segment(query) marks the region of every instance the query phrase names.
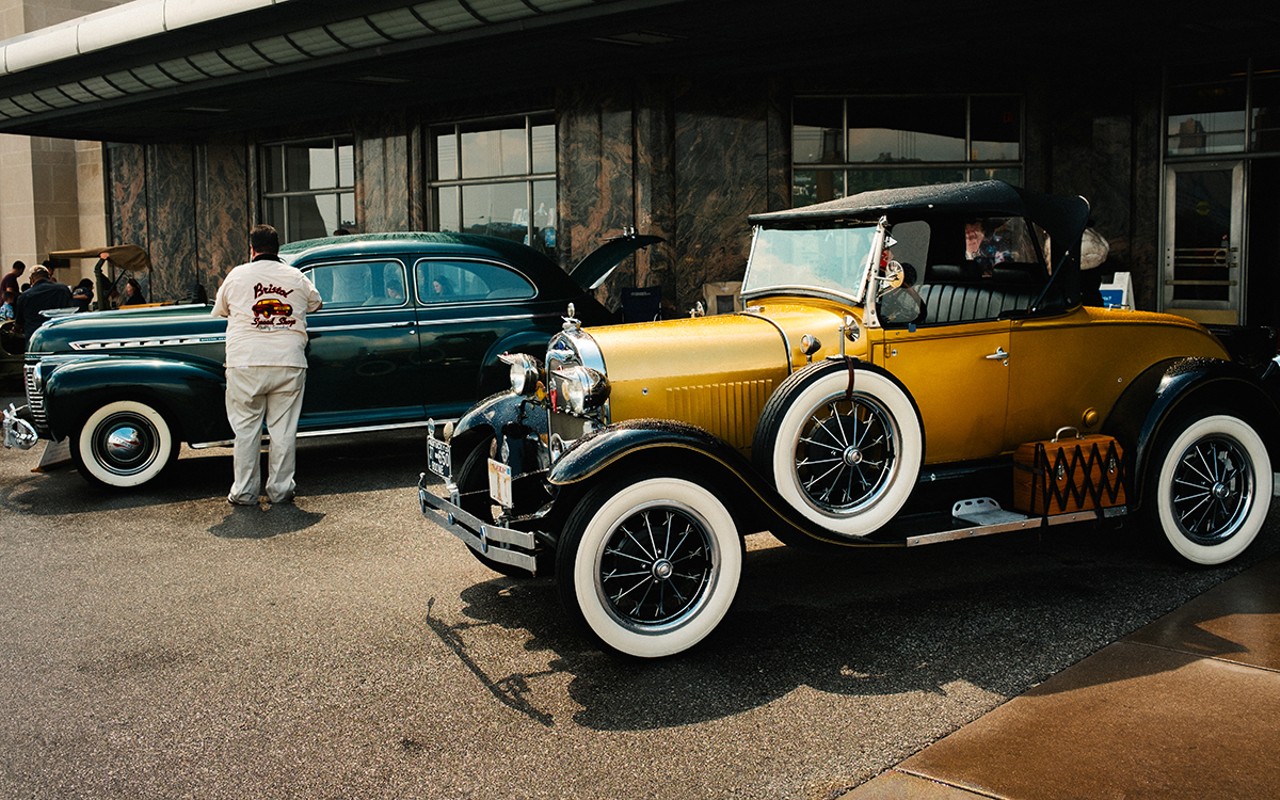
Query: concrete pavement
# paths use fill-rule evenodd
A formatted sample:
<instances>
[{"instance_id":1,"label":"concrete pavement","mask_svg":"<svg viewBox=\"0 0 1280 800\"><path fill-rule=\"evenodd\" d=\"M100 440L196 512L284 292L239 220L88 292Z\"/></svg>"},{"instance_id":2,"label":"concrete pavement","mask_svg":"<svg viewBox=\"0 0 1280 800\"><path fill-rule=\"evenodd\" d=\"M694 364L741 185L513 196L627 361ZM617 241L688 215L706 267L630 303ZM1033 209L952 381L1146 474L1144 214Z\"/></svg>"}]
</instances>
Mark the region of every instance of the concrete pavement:
<instances>
[{"instance_id":1,"label":"concrete pavement","mask_svg":"<svg viewBox=\"0 0 1280 800\"><path fill-rule=\"evenodd\" d=\"M1182 607L1110 645L910 757L895 768L841 796L843 800L910 798L921 800L1075 798L1247 799L1280 797L1280 556L1273 556L1186 603Z\"/></svg>"}]
</instances>

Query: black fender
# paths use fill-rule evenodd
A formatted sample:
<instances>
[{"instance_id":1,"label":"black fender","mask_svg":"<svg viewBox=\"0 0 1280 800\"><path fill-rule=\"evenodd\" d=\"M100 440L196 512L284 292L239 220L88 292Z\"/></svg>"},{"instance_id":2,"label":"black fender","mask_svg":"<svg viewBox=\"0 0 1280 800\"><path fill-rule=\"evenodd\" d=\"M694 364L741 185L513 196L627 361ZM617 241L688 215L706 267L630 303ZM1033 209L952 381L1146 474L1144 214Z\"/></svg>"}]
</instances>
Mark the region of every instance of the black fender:
<instances>
[{"instance_id":1,"label":"black fender","mask_svg":"<svg viewBox=\"0 0 1280 800\"><path fill-rule=\"evenodd\" d=\"M1204 408L1222 409L1237 413L1256 428L1266 445L1274 463L1280 463L1280 408L1276 393L1248 369L1227 360L1196 357L1171 359L1153 365L1135 378L1116 402L1102 427L1103 432L1116 437L1125 449L1126 472L1129 477L1128 504L1134 510L1142 507L1142 491L1154 448L1162 436L1194 410Z\"/></svg>"},{"instance_id":2,"label":"black fender","mask_svg":"<svg viewBox=\"0 0 1280 800\"><path fill-rule=\"evenodd\" d=\"M225 412L225 379L222 367L156 358L113 357L100 359L93 358L62 363L44 378L44 398L46 417L54 440L73 434L88 416L105 403L123 400L134 400L152 405L174 425L174 435L181 442L225 441L233 436Z\"/></svg>"},{"instance_id":3,"label":"black fender","mask_svg":"<svg viewBox=\"0 0 1280 800\"><path fill-rule=\"evenodd\" d=\"M517 475L527 471L525 461L536 458L538 439L546 436L548 429L548 419L546 411L534 398L515 394L509 390L491 395L467 411L455 424L449 441L455 470L461 465L461 461L476 446L488 438L508 440L512 455L508 461ZM524 442L524 447L516 447L516 441Z\"/></svg>"},{"instance_id":4,"label":"black fender","mask_svg":"<svg viewBox=\"0 0 1280 800\"><path fill-rule=\"evenodd\" d=\"M803 544L805 539L850 548L882 547L886 544L872 541L843 539L814 525L795 511L757 471L745 455L708 431L691 424L663 419L633 419L603 428L577 440L550 469L546 481L558 490L557 503L571 503L599 480L615 474L629 475L640 469L655 467L669 468L674 472L694 472L722 495L744 534L767 530L788 543Z\"/></svg>"}]
</instances>

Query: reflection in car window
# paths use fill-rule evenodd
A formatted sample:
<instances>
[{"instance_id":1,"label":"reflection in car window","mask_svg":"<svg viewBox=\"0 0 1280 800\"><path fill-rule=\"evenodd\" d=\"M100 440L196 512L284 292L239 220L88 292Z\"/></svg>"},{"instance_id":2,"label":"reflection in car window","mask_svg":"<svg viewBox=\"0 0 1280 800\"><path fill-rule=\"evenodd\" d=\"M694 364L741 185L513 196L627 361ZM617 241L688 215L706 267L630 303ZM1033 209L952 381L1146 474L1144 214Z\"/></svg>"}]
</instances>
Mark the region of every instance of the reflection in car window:
<instances>
[{"instance_id":1,"label":"reflection in car window","mask_svg":"<svg viewBox=\"0 0 1280 800\"><path fill-rule=\"evenodd\" d=\"M743 284L743 294L776 288L830 290L849 296L855 293L866 269L876 230L873 226L820 230L757 229Z\"/></svg>"},{"instance_id":2,"label":"reflection in car window","mask_svg":"<svg viewBox=\"0 0 1280 800\"><path fill-rule=\"evenodd\" d=\"M317 288L324 303L323 310L329 310L362 307L386 307L399 306L405 303L405 272L402 264L397 261L376 261L372 262L356 262L322 265L311 268L307 273Z\"/></svg>"},{"instance_id":3,"label":"reflection in car window","mask_svg":"<svg viewBox=\"0 0 1280 800\"><path fill-rule=\"evenodd\" d=\"M417 288L419 301L427 304L522 299L528 299L536 296L536 289L525 277L511 269L497 264L482 262L424 260L416 265Z\"/></svg>"}]
</instances>

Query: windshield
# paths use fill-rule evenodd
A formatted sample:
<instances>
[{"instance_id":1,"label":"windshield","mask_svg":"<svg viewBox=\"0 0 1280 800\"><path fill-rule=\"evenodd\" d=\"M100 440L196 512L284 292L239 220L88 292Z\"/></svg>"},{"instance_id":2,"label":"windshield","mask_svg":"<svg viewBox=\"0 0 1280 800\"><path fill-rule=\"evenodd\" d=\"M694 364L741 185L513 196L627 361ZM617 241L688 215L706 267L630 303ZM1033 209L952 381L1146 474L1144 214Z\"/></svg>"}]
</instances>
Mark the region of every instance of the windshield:
<instances>
[{"instance_id":1,"label":"windshield","mask_svg":"<svg viewBox=\"0 0 1280 800\"><path fill-rule=\"evenodd\" d=\"M873 245L876 231L875 225L862 227L815 230L797 230L757 228L744 279L742 292L744 296L780 289L825 294L836 293L852 299L864 274Z\"/></svg>"}]
</instances>

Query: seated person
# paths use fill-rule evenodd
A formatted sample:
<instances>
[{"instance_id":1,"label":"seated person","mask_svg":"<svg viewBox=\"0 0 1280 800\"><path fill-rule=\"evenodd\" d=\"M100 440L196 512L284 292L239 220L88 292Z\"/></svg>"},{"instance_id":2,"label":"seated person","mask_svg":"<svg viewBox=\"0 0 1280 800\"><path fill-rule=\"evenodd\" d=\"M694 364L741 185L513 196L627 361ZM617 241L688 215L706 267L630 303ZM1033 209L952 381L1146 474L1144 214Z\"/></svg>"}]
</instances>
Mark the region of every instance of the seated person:
<instances>
[{"instance_id":1,"label":"seated person","mask_svg":"<svg viewBox=\"0 0 1280 800\"><path fill-rule=\"evenodd\" d=\"M1003 233L993 225L994 220L970 220L965 223L964 233L965 239L965 259L974 262L981 268L982 277L991 277L994 265L1015 259Z\"/></svg>"}]
</instances>

